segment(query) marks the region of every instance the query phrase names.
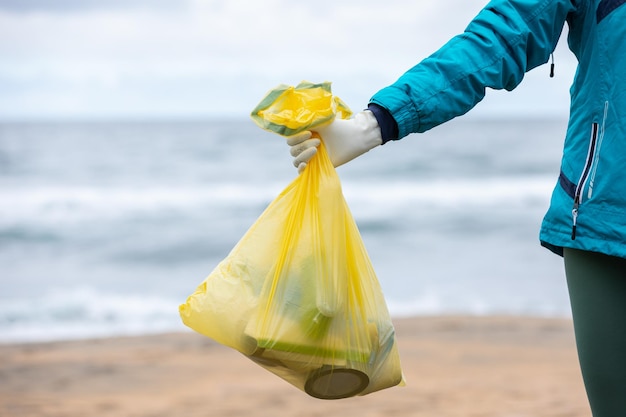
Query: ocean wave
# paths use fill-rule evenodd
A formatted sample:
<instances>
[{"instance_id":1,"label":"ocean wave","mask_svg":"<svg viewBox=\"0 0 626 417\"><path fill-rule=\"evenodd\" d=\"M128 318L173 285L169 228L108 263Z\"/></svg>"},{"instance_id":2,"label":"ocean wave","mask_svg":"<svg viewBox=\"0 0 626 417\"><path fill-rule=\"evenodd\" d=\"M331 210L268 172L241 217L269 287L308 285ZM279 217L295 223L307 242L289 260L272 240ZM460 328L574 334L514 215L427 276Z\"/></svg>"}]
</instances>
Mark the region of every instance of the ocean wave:
<instances>
[{"instance_id":1,"label":"ocean wave","mask_svg":"<svg viewBox=\"0 0 626 417\"><path fill-rule=\"evenodd\" d=\"M223 184L213 187L146 187L142 188L122 187L106 187L58 186L11 189L0 189L0 200L10 202L0 206L0 223L53 221L68 220L78 221L95 218L104 220L142 213L148 213L171 210L184 210L223 206L227 207L263 201L270 201L278 192L272 193L273 187L264 188L243 186L235 184Z\"/></svg>"},{"instance_id":2,"label":"ocean wave","mask_svg":"<svg viewBox=\"0 0 626 417\"><path fill-rule=\"evenodd\" d=\"M153 186L140 188L128 187L104 187L64 186L5 188L0 189L0 200L9 202L0 206L0 226L24 222L59 221L77 221L96 218L101 220L138 214L172 210L179 211L221 209L227 210L239 207L266 205L287 185L274 183L262 187L257 184L223 183L215 186L201 185L183 187L173 186ZM488 205L515 205L547 202L554 183L553 178L539 177L526 177L463 179L429 181L365 181L345 180L342 186L349 206L364 211L386 211L394 207L418 204L428 207L455 207L461 204L476 206Z\"/></svg>"},{"instance_id":3,"label":"ocean wave","mask_svg":"<svg viewBox=\"0 0 626 417\"><path fill-rule=\"evenodd\" d=\"M87 287L63 291L59 290L52 293L25 299L4 300L0 305L0 343L25 342L36 342L158 333L184 330L177 313L178 302L155 296L103 293Z\"/></svg>"},{"instance_id":4,"label":"ocean wave","mask_svg":"<svg viewBox=\"0 0 626 417\"><path fill-rule=\"evenodd\" d=\"M543 303L539 304L530 299L520 298L516 300L507 299L500 301L488 296L482 296L478 294L464 294L468 297L464 301L456 300L452 302L440 294L428 292L410 300L388 300L388 307L392 317L396 318L422 316L453 315L465 315L476 316L499 315L546 317L570 317L570 310L559 303Z\"/></svg>"},{"instance_id":5,"label":"ocean wave","mask_svg":"<svg viewBox=\"0 0 626 417\"><path fill-rule=\"evenodd\" d=\"M178 313L178 305L184 301L159 296L105 293L91 288L77 288L63 291L58 290L52 293L27 299L4 300L0 305L0 343L13 343L36 342L141 335L172 332L191 331L183 325ZM468 295L465 303L452 302L445 296L435 292L426 292L410 300L400 300L388 299L387 304L392 318L443 315L487 315L491 314L548 317L569 317L569 310L561 308L557 305L540 304L521 298L514 302L495 303L493 298Z\"/></svg>"}]
</instances>

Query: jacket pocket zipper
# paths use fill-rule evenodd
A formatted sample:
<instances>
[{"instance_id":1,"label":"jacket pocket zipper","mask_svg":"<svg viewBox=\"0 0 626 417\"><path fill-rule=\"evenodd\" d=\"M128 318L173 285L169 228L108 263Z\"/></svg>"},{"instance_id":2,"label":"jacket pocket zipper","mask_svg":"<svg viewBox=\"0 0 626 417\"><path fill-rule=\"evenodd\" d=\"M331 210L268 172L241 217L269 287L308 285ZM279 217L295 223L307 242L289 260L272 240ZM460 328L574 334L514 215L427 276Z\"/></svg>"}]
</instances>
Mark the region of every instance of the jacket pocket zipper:
<instances>
[{"instance_id":1,"label":"jacket pocket zipper","mask_svg":"<svg viewBox=\"0 0 626 417\"><path fill-rule=\"evenodd\" d=\"M592 168L590 172L588 192L587 193L587 199L590 199L592 196L594 184L595 179L598 166L600 159L599 155L600 155L602 145L604 137L606 121L608 112L609 103L610 102L606 101L604 107L604 112L602 124L599 128L595 149L595 154Z\"/></svg>"},{"instance_id":2,"label":"jacket pocket zipper","mask_svg":"<svg viewBox=\"0 0 626 417\"><path fill-rule=\"evenodd\" d=\"M596 147L598 135L598 123L593 123L592 130L587 157L584 168L576 188L575 192L573 209L572 210L572 230L571 239L575 241L576 237L577 219L579 211L579 207L582 202L582 194L586 183L592 168Z\"/></svg>"}]
</instances>

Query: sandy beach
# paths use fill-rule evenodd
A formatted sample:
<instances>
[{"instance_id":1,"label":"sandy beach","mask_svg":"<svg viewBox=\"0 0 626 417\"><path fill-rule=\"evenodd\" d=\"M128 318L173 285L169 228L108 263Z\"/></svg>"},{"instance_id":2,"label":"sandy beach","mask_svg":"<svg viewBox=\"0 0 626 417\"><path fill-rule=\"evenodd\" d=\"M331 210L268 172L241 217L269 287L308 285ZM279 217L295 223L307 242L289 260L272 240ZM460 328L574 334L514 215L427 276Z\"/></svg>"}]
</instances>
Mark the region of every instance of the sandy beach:
<instances>
[{"instance_id":1,"label":"sandy beach","mask_svg":"<svg viewBox=\"0 0 626 417\"><path fill-rule=\"evenodd\" d=\"M407 386L388 389L362 397L331 401L314 399L261 368L239 353L193 333L33 344L0 345L0 416L35 416L83 417L98 416L238 416L271 417L355 416L364 417L385 416L568 417L590 417L577 360L571 323L567 320L506 317L430 317L394 320Z\"/></svg>"}]
</instances>

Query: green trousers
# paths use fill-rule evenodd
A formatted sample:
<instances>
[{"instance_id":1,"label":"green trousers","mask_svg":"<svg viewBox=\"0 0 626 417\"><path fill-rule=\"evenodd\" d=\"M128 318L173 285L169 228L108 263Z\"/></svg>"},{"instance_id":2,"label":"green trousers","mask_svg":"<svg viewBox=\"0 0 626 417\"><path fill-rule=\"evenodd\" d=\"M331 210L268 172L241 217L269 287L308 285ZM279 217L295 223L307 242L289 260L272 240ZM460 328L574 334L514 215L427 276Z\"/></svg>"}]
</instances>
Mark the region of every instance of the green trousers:
<instances>
[{"instance_id":1,"label":"green trousers","mask_svg":"<svg viewBox=\"0 0 626 417\"><path fill-rule=\"evenodd\" d=\"M626 259L595 253L565 248L564 256L565 268L571 304L578 355L584 381L592 412L594 417L609 417L626 416Z\"/></svg>"}]
</instances>

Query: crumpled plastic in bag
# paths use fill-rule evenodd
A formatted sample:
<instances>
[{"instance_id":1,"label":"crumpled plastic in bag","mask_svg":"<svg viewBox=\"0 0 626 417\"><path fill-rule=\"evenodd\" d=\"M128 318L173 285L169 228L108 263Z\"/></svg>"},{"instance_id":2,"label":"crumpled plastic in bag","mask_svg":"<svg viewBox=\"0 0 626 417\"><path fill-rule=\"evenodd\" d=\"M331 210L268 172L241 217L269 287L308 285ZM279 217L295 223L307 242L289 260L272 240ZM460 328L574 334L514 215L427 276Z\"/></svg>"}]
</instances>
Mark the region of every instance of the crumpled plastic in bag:
<instances>
[{"instance_id":1,"label":"crumpled plastic in bag","mask_svg":"<svg viewBox=\"0 0 626 417\"><path fill-rule=\"evenodd\" d=\"M322 143L318 152L308 164L306 169L275 198L227 256L209 275L180 308L181 319L190 328L240 352L256 363L312 396L321 399L337 399L366 394L404 383L392 322L381 288L357 227L342 193L340 181ZM253 112L252 117L263 128L287 135L332 121L335 116L348 117L350 109L332 95L329 83L314 84L305 82L294 88L282 85L271 91Z\"/></svg>"},{"instance_id":2,"label":"crumpled plastic in bag","mask_svg":"<svg viewBox=\"0 0 626 417\"><path fill-rule=\"evenodd\" d=\"M251 113L251 118L262 128L286 136L290 136L305 130L311 129L321 125L329 123L337 116L344 118L350 117L352 113L347 105L340 99L331 93L331 84L327 82L316 84L304 81L295 87L283 84L270 91Z\"/></svg>"}]
</instances>

